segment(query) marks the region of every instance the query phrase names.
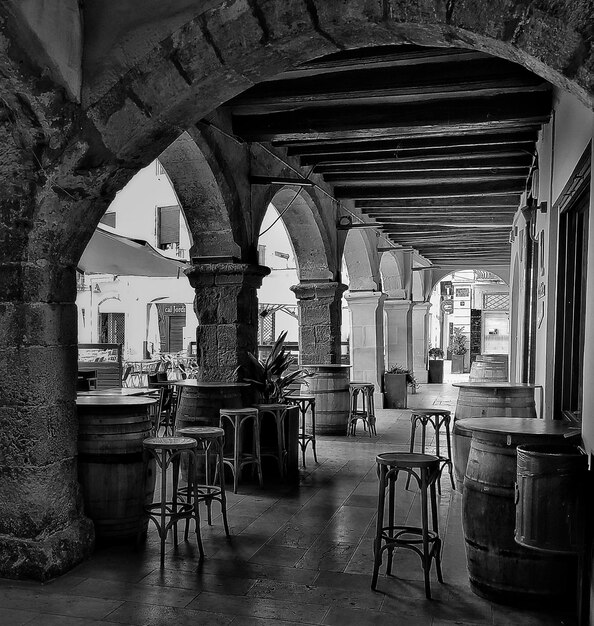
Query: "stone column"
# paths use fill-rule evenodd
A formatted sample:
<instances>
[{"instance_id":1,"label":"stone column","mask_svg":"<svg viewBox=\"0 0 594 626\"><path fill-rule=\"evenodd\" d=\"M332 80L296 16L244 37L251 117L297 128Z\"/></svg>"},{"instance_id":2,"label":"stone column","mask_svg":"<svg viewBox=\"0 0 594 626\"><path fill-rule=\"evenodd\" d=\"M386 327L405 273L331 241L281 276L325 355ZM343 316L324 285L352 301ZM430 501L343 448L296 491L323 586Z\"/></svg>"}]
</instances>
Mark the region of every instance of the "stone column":
<instances>
[{"instance_id":1,"label":"stone column","mask_svg":"<svg viewBox=\"0 0 594 626\"><path fill-rule=\"evenodd\" d=\"M397 364L407 368L412 366L412 304L409 300L389 299L385 299L384 306L386 325L385 331L386 337L386 369Z\"/></svg>"},{"instance_id":2,"label":"stone column","mask_svg":"<svg viewBox=\"0 0 594 626\"><path fill-rule=\"evenodd\" d=\"M339 364L341 360L341 297L348 286L335 282L317 282L315 283L301 283L290 288L297 296L299 312L299 333L300 363L305 364Z\"/></svg>"},{"instance_id":3,"label":"stone column","mask_svg":"<svg viewBox=\"0 0 594 626\"><path fill-rule=\"evenodd\" d=\"M185 271L191 285L195 290L194 310L199 321L196 335L199 372L198 377L200 381L225 382L239 381L249 373L248 351L257 356L258 309L257 290L261 285L263 277L271 271L266 267L240 263L226 262L214 263L207 262L195 264ZM238 366L244 366L245 372L238 370Z\"/></svg>"},{"instance_id":4,"label":"stone column","mask_svg":"<svg viewBox=\"0 0 594 626\"><path fill-rule=\"evenodd\" d=\"M412 323L413 369L416 379L421 383L427 383L428 379L427 365L428 341L428 319L431 303L427 302L419 302L413 304L412 315Z\"/></svg>"},{"instance_id":5,"label":"stone column","mask_svg":"<svg viewBox=\"0 0 594 626\"><path fill-rule=\"evenodd\" d=\"M382 378L384 370L384 339L383 306L386 295L380 292L364 291L366 292L349 292L346 298L351 314L351 362L352 366L351 377L353 381L373 382L375 386L374 402L378 408L383 408Z\"/></svg>"},{"instance_id":6,"label":"stone column","mask_svg":"<svg viewBox=\"0 0 594 626\"><path fill-rule=\"evenodd\" d=\"M46 579L62 574L89 555L94 543L93 523L83 515L82 502L77 476L77 418L76 414L77 326L75 270L73 266L64 266L43 254L41 246L31 261L10 259L10 240L6 245L7 255L0 255L0 412L0 577ZM10 232L10 225L1 225L5 232Z\"/></svg>"}]
</instances>

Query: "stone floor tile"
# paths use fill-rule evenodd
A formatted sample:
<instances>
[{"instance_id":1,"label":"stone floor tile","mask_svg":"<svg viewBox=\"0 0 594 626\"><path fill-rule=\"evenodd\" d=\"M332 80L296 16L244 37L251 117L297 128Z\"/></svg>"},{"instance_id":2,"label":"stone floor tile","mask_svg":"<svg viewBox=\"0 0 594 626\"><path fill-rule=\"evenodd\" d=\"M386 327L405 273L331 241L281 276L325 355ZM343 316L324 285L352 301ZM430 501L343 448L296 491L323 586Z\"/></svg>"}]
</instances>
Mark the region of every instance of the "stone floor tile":
<instances>
[{"instance_id":1,"label":"stone floor tile","mask_svg":"<svg viewBox=\"0 0 594 626\"><path fill-rule=\"evenodd\" d=\"M296 564L296 568L301 568L319 570L343 571L349 561L357 546L356 544L341 542L322 538L315 542L312 546Z\"/></svg>"},{"instance_id":2,"label":"stone floor tile","mask_svg":"<svg viewBox=\"0 0 594 626\"><path fill-rule=\"evenodd\" d=\"M231 617L215 610L201 610L200 606L196 605L192 608L182 608L126 602L108 616L109 622L136 626L195 626L200 623L210 626L225 626L231 622Z\"/></svg>"},{"instance_id":3,"label":"stone floor tile","mask_svg":"<svg viewBox=\"0 0 594 626\"><path fill-rule=\"evenodd\" d=\"M31 611L19 609L3 608L0 607L0 624L15 626L22 626L26 624L32 623L37 619L43 618L44 616L31 610ZM32 610L35 607L31 607Z\"/></svg>"},{"instance_id":4,"label":"stone floor tile","mask_svg":"<svg viewBox=\"0 0 594 626\"><path fill-rule=\"evenodd\" d=\"M286 567L294 567L307 551L302 548L298 548L283 546L269 545L265 545L248 560L251 562L256 563L273 565L277 564Z\"/></svg>"},{"instance_id":5,"label":"stone floor tile","mask_svg":"<svg viewBox=\"0 0 594 626\"><path fill-rule=\"evenodd\" d=\"M248 597L223 597L218 594L203 593L186 608L191 609L209 610L223 613L227 615L264 618L275 620L283 620L309 624L320 624L330 606L314 605L275 599Z\"/></svg>"},{"instance_id":6,"label":"stone floor tile","mask_svg":"<svg viewBox=\"0 0 594 626\"><path fill-rule=\"evenodd\" d=\"M431 626L433 620L429 617L424 616L398 615L396 621L394 616L383 612L340 607L332 607L324 619L323 624L331 626L360 626L364 625L375 626Z\"/></svg>"},{"instance_id":7,"label":"stone floor tile","mask_svg":"<svg viewBox=\"0 0 594 626\"><path fill-rule=\"evenodd\" d=\"M205 591L217 593L223 593L231 595L243 595L255 584L256 580L243 576L222 576L200 572L166 568L162 570L156 570L152 572L139 583L142 585L149 585L161 586L165 588L174 587L180 589L193 590L196 594Z\"/></svg>"},{"instance_id":8,"label":"stone floor tile","mask_svg":"<svg viewBox=\"0 0 594 626\"><path fill-rule=\"evenodd\" d=\"M300 626L303 623L283 620L281 621L275 619L251 617L242 616L234 617L231 623L232 626Z\"/></svg>"},{"instance_id":9,"label":"stone floor tile","mask_svg":"<svg viewBox=\"0 0 594 626\"><path fill-rule=\"evenodd\" d=\"M6 609L21 610L25 607L31 607L38 613L45 613L58 615L78 617L96 620L100 620L122 604L122 601L82 597L53 593L44 593L42 587L37 592L31 589L3 586L0 590L0 609Z\"/></svg>"},{"instance_id":10,"label":"stone floor tile","mask_svg":"<svg viewBox=\"0 0 594 626\"><path fill-rule=\"evenodd\" d=\"M319 604L326 606L333 605L356 608L379 610L383 601L382 597L365 587L358 589L337 589L329 586L305 585L293 583L273 581L259 581L246 593L250 597L255 597L284 599L289 598L295 602Z\"/></svg>"},{"instance_id":11,"label":"stone floor tile","mask_svg":"<svg viewBox=\"0 0 594 626\"><path fill-rule=\"evenodd\" d=\"M72 589L72 595L90 598L100 598L133 602L141 602L145 604L154 604L163 606L182 607L190 603L197 594L196 590L179 588L172 586L162 586L146 584L124 584L120 582L89 578Z\"/></svg>"},{"instance_id":12,"label":"stone floor tile","mask_svg":"<svg viewBox=\"0 0 594 626\"><path fill-rule=\"evenodd\" d=\"M98 620L90 620L86 618L72 617L68 617L61 615L52 615L44 614L38 616L31 621L26 622L27 626L113 626L114 622L112 621ZM15 626L19 623L14 623L11 621L2 622L0 618L0 623L6 626Z\"/></svg>"}]
</instances>

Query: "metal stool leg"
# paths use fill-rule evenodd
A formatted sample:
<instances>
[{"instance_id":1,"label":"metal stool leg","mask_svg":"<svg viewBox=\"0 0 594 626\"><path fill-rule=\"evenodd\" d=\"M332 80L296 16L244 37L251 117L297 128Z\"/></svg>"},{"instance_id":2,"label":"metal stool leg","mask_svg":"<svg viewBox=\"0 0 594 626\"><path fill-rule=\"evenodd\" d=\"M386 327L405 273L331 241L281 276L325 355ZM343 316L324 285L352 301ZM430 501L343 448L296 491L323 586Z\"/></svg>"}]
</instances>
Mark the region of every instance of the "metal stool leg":
<instances>
[{"instance_id":1,"label":"metal stool leg","mask_svg":"<svg viewBox=\"0 0 594 626\"><path fill-rule=\"evenodd\" d=\"M387 468L383 465L378 468L379 473L378 488L378 502L376 526L376 534L374 542L374 563L371 587L372 591L376 589L379 570L382 560L381 556L382 552L382 543L383 519L385 500L386 478Z\"/></svg>"}]
</instances>

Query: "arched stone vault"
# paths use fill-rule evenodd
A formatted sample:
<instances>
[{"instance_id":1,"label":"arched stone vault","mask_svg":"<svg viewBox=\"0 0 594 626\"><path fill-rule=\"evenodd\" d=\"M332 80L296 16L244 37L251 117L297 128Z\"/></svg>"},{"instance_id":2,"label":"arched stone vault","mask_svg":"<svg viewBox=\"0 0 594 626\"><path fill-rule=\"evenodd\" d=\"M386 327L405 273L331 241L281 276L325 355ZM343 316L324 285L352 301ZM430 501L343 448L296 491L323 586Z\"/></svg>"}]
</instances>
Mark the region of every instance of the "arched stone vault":
<instances>
[{"instance_id":1,"label":"arched stone vault","mask_svg":"<svg viewBox=\"0 0 594 626\"><path fill-rule=\"evenodd\" d=\"M279 213L286 227L295 255L297 266L299 281L328 281L335 279L336 267L336 255L333 244L329 239L329 233L324 224L320 224L320 214L313 198L306 189L295 186L284 186L274 194L271 200ZM285 210L290 203L289 209Z\"/></svg>"},{"instance_id":2,"label":"arched stone vault","mask_svg":"<svg viewBox=\"0 0 594 626\"><path fill-rule=\"evenodd\" d=\"M0 200L0 327L0 403L5 424L0 449L2 511L0 515L0 574L6 576L48 578L66 570L87 554L92 544L92 527L82 514L76 478L76 441L75 390L76 352L75 265L113 194L137 171L163 152L181 133L251 85L311 59L339 50L366 46L413 43L417 45L472 48L515 61L592 105L594 98L592 11L588 2L499 3L429 1L423 4L347 0L343 2L242 1L197 3L184 0L171 10L171 4L134 0L121 7L114 28L113 3L23 3L15 1L0 4L0 153L2 193ZM254 255L258 221L248 211L244 239L240 222L231 217L229 227L243 253ZM249 159L244 158L234 178L241 211L250 206ZM234 187L220 179L210 155L202 151L223 196ZM65 11L74 26L70 37L62 37L56 17ZM336 215L332 211L326 221L331 241ZM379 288L379 273L371 281Z\"/></svg>"}]
</instances>

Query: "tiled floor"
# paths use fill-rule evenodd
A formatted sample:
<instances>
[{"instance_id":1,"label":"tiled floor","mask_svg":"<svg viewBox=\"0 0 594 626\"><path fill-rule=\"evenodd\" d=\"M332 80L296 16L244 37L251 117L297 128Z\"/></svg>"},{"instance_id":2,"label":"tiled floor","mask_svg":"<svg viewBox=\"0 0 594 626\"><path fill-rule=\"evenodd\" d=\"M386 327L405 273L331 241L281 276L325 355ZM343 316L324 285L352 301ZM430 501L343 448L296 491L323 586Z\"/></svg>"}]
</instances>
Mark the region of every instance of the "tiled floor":
<instances>
[{"instance_id":1,"label":"tiled floor","mask_svg":"<svg viewBox=\"0 0 594 626\"><path fill-rule=\"evenodd\" d=\"M218 517L212 527L203 527L206 560L199 562L194 541L169 547L164 570L159 569L159 545L153 532L140 552L129 546L98 550L91 559L55 581L45 584L0 580L0 625L11 626L26 624L45 626L94 626L114 624L183 626L187 624L288 625L292 624L363 625L410 625L485 624L508 625L571 624L571 619L553 611L523 611L488 602L474 595L468 587L461 522L461 498L443 477L440 504L441 531L444 538L443 561L444 585L439 585L433 575L433 600L425 599L419 558L410 551L395 554L394 576L387 578L381 569L377 593L370 589L377 483L374 461L376 453L408 449L410 410L378 410L377 438L318 438L318 467L308 451L308 465L297 488L267 485L264 490L242 483L239 495L229 494L229 517L233 538L227 541ZM422 386L417 395L409 395L409 407L435 405L454 408L457 389L447 384ZM418 497L400 484L398 518L413 519L418 513Z\"/></svg>"}]
</instances>

